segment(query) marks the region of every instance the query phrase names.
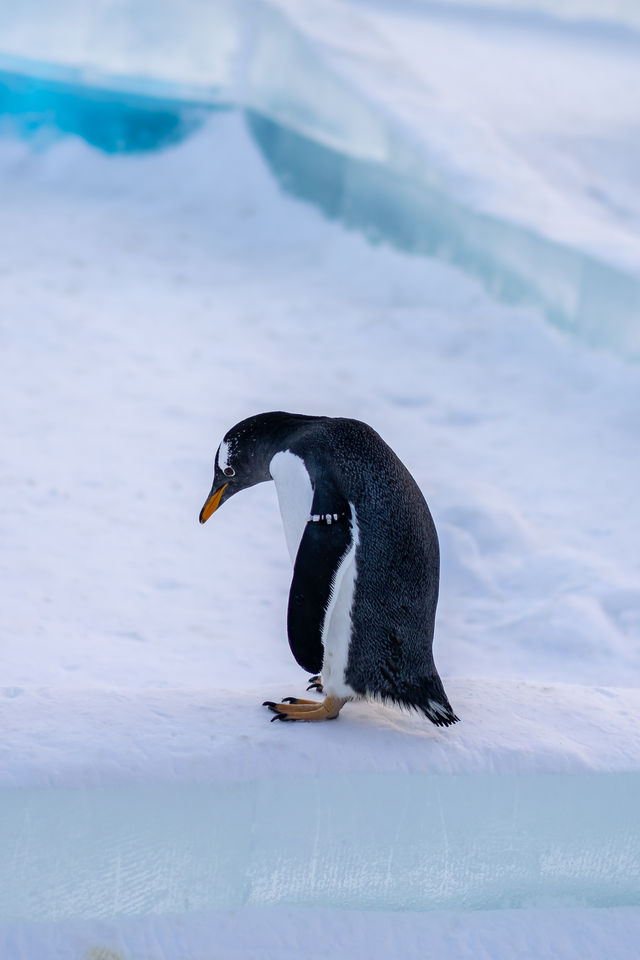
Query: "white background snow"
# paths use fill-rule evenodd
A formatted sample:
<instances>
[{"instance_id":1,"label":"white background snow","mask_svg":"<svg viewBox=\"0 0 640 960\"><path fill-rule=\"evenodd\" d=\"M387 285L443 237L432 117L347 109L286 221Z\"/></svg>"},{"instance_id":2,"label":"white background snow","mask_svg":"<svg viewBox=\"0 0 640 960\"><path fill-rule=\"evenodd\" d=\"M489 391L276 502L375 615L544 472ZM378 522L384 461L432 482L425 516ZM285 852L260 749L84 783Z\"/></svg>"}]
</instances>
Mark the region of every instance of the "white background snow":
<instances>
[{"instance_id":1,"label":"white background snow","mask_svg":"<svg viewBox=\"0 0 640 960\"><path fill-rule=\"evenodd\" d=\"M237 112L213 114L201 130L177 147L147 156L105 156L72 136L38 150L7 132L0 142L0 332L2 343L0 478L1 686L0 804L81 788L87 796L154 784L159 790L261 783L276 825L278 783L295 792L310 781L330 810L332 785L348 777L358 803L367 803L366 776L381 776L404 797L423 776L536 778L598 774L623 792L640 766L639 366L557 331L537 311L500 305L473 279L448 265L374 245L279 190ZM268 409L357 417L374 425L415 475L431 507L442 544L442 584L434 655L460 724L438 731L422 719L374 704L349 704L334 724L270 724L262 699L303 693L306 679L287 650L285 620L290 568L273 485L262 485L231 501L201 529L196 518L210 486L213 455L226 429L245 416ZM7 811L4 850L4 956L74 958L249 958L302 949L308 956L407 957L636 957L640 921L639 906L531 902L527 909L369 910L353 895L348 905L259 901L180 912L178 890L167 909L83 906L67 892L57 905L5 912L16 877L29 878L29 817L16 835ZM504 86L493 92L490 77L453 111L462 125L472 112L482 136L463 157L479 184L490 179L496 209L521 195L541 231L583 244L605 261L631 263L638 193L609 174L637 142L637 90L620 74L583 71L577 61L564 64L573 94L603 92L595 113L574 115L576 143L618 117L629 138L601 165L580 149L586 179L619 191L616 202L595 208L567 166L578 154L542 143L530 113L516 110L527 163L494 163L481 141L505 143L503 123L513 132ZM362 63L363 34L339 33L345 75L375 103L380 83L388 89L384 108L404 123L405 99ZM422 30L438 48L442 21L430 22L427 8L411 8L415 22L384 34L407 70ZM382 5L330 3L323 31L343 18L396 21ZM428 83L435 111L457 145L461 140L447 118L447 62L428 59L440 86ZM462 19L462 39L490 58L512 57L498 33L492 48ZM315 15L317 51L324 51L317 6L282 1L293 20ZM543 117L547 100L520 76L508 103L532 97ZM532 64L555 51L524 31L519 41ZM521 176L525 168L555 202L539 206ZM463 183L435 133L432 145L453 183ZM301 848L300 869L314 858ZM603 837L611 813L602 806Z\"/></svg>"}]
</instances>

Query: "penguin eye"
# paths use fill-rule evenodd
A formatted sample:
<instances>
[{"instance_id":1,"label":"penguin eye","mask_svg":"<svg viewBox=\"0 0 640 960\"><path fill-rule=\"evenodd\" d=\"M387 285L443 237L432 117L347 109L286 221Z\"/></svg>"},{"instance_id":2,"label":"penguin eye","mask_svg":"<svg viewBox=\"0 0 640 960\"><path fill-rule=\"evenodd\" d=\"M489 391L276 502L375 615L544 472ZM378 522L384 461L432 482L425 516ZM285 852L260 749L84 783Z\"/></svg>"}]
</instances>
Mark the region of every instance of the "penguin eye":
<instances>
[{"instance_id":1,"label":"penguin eye","mask_svg":"<svg viewBox=\"0 0 640 960\"><path fill-rule=\"evenodd\" d=\"M235 471L233 467L229 466L225 467L223 471L226 477L232 477L235 475Z\"/></svg>"}]
</instances>

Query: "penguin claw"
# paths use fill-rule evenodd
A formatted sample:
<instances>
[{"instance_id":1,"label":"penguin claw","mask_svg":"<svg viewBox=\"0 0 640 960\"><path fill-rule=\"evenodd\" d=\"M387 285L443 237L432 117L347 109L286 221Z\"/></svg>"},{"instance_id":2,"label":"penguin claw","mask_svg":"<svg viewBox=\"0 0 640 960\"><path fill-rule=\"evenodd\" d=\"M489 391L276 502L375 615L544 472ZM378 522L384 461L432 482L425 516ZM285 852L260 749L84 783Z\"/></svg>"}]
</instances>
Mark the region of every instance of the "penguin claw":
<instances>
[{"instance_id":1,"label":"penguin claw","mask_svg":"<svg viewBox=\"0 0 640 960\"><path fill-rule=\"evenodd\" d=\"M278 720L285 722L306 721L319 721L337 718L342 707L349 698L327 697L321 702L291 697L285 698L279 704L272 701L264 701L263 704L276 715L271 718L271 722Z\"/></svg>"},{"instance_id":2,"label":"penguin claw","mask_svg":"<svg viewBox=\"0 0 640 960\"><path fill-rule=\"evenodd\" d=\"M289 719L282 711L280 708L283 705L272 701L264 701L262 706L265 706L276 715L270 720L272 721L278 719Z\"/></svg>"},{"instance_id":3,"label":"penguin claw","mask_svg":"<svg viewBox=\"0 0 640 960\"><path fill-rule=\"evenodd\" d=\"M321 705L321 702L315 700L311 700L294 697L285 697L281 699L281 704L303 704L316 707Z\"/></svg>"},{"instance_id":4,"label":"penguin claw","mask_svg":"<svg viewBox=\"0 0 640 960\"><path fill-rule=\"evenodd\" d=\"M323 692L322 680L320 675L316 675L309 678L308 682L307 691L313 690L319 693Z\"/></svg>"}]
</instances>

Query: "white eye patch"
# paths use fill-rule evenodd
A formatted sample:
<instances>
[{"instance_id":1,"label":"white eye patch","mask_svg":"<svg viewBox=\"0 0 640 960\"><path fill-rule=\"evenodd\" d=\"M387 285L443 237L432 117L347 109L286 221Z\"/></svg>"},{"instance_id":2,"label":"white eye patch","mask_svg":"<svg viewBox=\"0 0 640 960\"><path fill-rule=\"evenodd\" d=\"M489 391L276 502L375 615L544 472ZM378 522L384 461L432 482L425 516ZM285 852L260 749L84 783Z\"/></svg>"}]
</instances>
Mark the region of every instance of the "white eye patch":
<instances>
[{"instance_id":1,"label":"white eye patch","mask_svg":"<svg viewBox=\"0 0 640 960\"><path fill-rule=\"evenodd\" d=\"M217 453L217 463L219 468L227 475L232 475L236 472L234 470L232 474L227 474L227 469L234 469L229 467L229 462L230 448L228 443L224 439L221 443Z\"/></svg>"}]
</instances>

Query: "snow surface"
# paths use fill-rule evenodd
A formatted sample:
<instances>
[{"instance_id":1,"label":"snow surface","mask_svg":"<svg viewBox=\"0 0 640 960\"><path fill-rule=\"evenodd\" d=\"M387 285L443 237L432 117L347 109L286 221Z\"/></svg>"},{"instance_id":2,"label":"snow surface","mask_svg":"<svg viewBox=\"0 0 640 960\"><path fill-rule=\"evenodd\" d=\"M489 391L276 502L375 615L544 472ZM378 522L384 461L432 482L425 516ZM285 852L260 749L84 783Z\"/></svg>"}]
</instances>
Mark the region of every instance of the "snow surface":
<instances>
[{"instance_id":1,"label":"snow surface","mask_svg":"<svg viewBox=\"0 0 640 960\"><path fill-rule=\"evenodd\" d=\"M0 333L2 340L0 487L3 677L0 690L1 934L2 956L93 960L275 956L285 949L310 955L488 957L636 957L640 924L638 773L640 766L640 516L637 509L639 368L557 332L537 312L496 304L476 281L448 265L374 246L279 191L240 113L215 114L197 134L169 152L107 158L72 137L39 152L11 137L1 140ZM444 566L434 654L460 724L442 731L415 716L375 704L349 704L331 725L271 724L261 700L304 691L305 679L289 653L284 628L290 564L272 483L245 492L200 528L197 515L210 487L213 456L226 429L242 417L267 409L354 416L372 423L411 469L429 501L440 536ZM245 836L247 861L235 857L239 836Z\"/></svg>"}]
</instances>

